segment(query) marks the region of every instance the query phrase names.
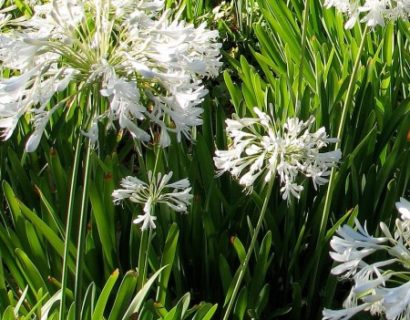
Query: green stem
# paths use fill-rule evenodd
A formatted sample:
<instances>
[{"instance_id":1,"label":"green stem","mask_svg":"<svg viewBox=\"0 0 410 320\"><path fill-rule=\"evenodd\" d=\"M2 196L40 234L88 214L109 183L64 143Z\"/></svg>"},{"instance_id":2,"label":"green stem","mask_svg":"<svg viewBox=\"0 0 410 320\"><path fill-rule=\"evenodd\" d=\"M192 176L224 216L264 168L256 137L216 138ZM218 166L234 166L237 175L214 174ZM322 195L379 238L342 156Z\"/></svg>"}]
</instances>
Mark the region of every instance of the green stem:
<instances>
[{"instance_id":1,"label":"green stem","mask_svg":"<svg viewBox=\"0 0 410 320\"><path fill-rule=\"evenodd\" d=\"M137 285L137 289L140 290L143 286L145 282L146 278L147 261L149 240L151 231L149 230L143 230L141 236L140 245L138 259L138 272Z\"/></svg>"},{"instance_id":2,"label":"green stem","mask_svg":"<svg viewBox=\"0 0 410 320\"><path fill-rule=\"evenodd\" d=\"M153 172L152 174L155 175L157 174L157 172L160 156L162 148L158 145L160 144L155 144L154 147L155 158L155 162Z\"/></svg>"},{"instance_id":3,"label":"green stem","mask_svg":"<svg viewBox=\"0 0 410 320\"><path fill-rule=\"evenodd\" d=\"M273 177L269 183L267 191L257 224L252 237L251 242L246 255L245 259L240 267L240 270L238 278L235 284L233 292L230 298L228 306L224 315L223 320L228 320L234 304L237 295L241 285L241 283L245 274L253 251L255 246L258 235L262 225L267 208L269 200L271 195L274 182L274 174Z\"/></svg>"},{"instance_id":4,"label":"green stem","mask_svg":"<svg viewBox=\"0 0 410 320\"><path fill-rule=\"evenodd\" d=\"M299 72L297 89L295 103L296 107L295 108L295 114L298 115L300 111L301 105L300 99L302 87L303 73L305 59L306 43L307 22L309 17L309 13L310 1L306 0L305 4L305 8L303 16L302 28L301 43L301 59L299 68Z\"/></svg>"},{"instance_id":5,"label":"green stem","mask_svg":"<svg viewBox=\"0 0 410 320\"><path fill-rule=\"evenodd\" d=\"M337 141L335 145L335 150L340 149L346 121L349 110L352 102L354 90L362 52L364 47L368 27L367 24L363 32L361 41L353 68L348 87L345 101L343 106L341 119L339 125L337 136ZM317 257L310 290L310 296L313 295L315 287L315 281L318 270L320 257L323 247L323 239L325 236L326 228L330 211L331 202L336 179L336 168L332 168L329 180L321 222L316 247L316 255Z\"/></svg>"},{"instance_id":6,"label":"green stem","mask_svg":"<svg viewBox=\"0 0 410 320\"><path fill-rule=\"evenodd\" d=\"M74 207L76 186L79 167L81 148L81 143L82 137L80 134L77 139L73 167L72 175L71 179L69 199L66 221L65 239L64 243L63 264L62 276L61 285L62 297L60 305L59 316L59 320L63 320L66 319L65 311L66 307L66 295L65 293L67 288L68 270L69 249L70 241L70 235L72 226Z\"/></svg>"},{"instance_id":7,"label":"green stem","mask_svg":"<svg viewBox=\"0 0 410 320\"><path fill-rule=\"evenodd\" d=\"M337 141L335 145L335 150L340 149L344 130L347 117L352 101L353 97L354 89L356 82L357 73L359 68L361 54L363 50L367 32L368 28L366 24L362 37L359 49L353 68L347 91L345 102L343 106L342 113L337 135ZM328 219L330 209L331 201L331 193L335 181L336 169L332 168L327 190L322 218L320 226L319 235L319 242L324 234Z\"/></svg>"},{"instance_id":8,"label":"green stem","mask_svg":"<svg viewBox=\"0 0 410 320\"><path fill-rule=\"evenodd\" d=\"M74 293L75 303L74 309L75 308L76 319L80 319L80 315L82 300L82 287L84 259L83 260L84 252L84 246L86 233L87 213L88 188L90 172L90 158L92 146L91 147L92 142L88 139L86 150L86 153L84 161L84 174L82 195L80 213L79 231L78 234L77 248L75 280L75 289Z\"/></svg>"}]
</instances>

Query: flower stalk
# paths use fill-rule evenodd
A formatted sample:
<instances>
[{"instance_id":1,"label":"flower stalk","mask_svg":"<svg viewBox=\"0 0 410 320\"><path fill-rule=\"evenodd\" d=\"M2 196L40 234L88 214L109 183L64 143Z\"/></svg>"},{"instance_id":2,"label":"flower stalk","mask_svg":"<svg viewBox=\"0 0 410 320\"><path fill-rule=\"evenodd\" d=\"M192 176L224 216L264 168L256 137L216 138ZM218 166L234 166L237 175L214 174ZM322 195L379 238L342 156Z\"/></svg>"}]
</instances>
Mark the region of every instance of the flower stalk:
<instances>
[{"instance_id":1,"label":"flower stalk","mask_svg":"<svg viewBox=\"0 0 410 320\"><path fill-rule=\"evenodd\" d=\"M310 0L306 0L305 3L305 8L303 16L302 32L301 39L301 53L300 57L301 57L299 68L298 84L297 89L295 103L296 103L295 108L295 114L298 115L300 111L301 105L302 88L303 74L305 59L306 44L307 22L309 18Z\"/></svg>"},{"instance_id":2,"label":"flower stalk","mask_svg":"<svg viewBox=\"0 0 410 320\"><path fill-rule=\"evenodd\" d=\"M353 95L358 71L360 64L360 60L363 50L368 29L368 26L366 25L362 35L362 37L358 52L356 57L349 83L344 104L343 105L341 119L339 124L335 147L335 151L341 148L341 140L343 136L347 115L352 103ZM336 172L335 168L332 168L327 189L321 222L316 247L316 254L319 258L323 249L324 241L330 210L331 202L336 180ZM316 258L315 270L313 274L312 283L309 296L313 296L320 259Z\"/></svg>"},{"instance_id":3,"label":"flower stalk","mask_svg":"<svg viewBox=\"0 0 410 320\"><path fill-rule=\"evenodd\" d=\"M67 216L65 234L63 261L62 271L61 290L62 294L59 312L59 320L64 320L66 311L66 295L68 275L68 266L69 252L70 236L72 227L74 207L75 195L75 191L77 183L77 179L79 167L82 142L83 137L79 135L76 143L74 159L70 188Z\"/></svg>"},{"instance_id":4,"label":"flower stalk","mask_svg":"<svg viewBox=\"0 0 410 320\"><path fill-rule=\"evenodd\" d=\"M147 229L149 230L141 230L140 246L139 247L138 262L137 269L138 267L137 289L140 290L143 286L145 284L147 271L148 253L151 240L151 229ZM153 215L154 213L154 209L152 213Z\"/></svg>"},{"instance_id":5,"label":"flower stalk","mask_svg":"<svg viewBox=\"0 0 410 320\"><path fill-rule=\"evenodd\" d=\"M367 25L364 30L359 48L352 72L347 91L345 101L343 106L341 119L339 125L337 136L337 140L335 146L335 150L341 149L341 141L343 134L347 117L348 112L352 103L353 95L354 91L354 87L356 83L356 79L360 63L360 58L363 50L367 32L368 28ZM322 239L324 235L328 219L330 209L331 201L331 196L335 181L336 172L335 168L332 168L327 189L324 207L319 233L318 244Z\"/></svg>"},{"instance_id":6,"label":"flower stalk","mask_svg":"<svg viewBox=\"0 0 410 320\"><path fill-rule=\"evenodd\" d=\"M84 162L84 174L83 183L81 204L80 211L80 217L78 237L77 246L76 265L75 272L75 285L74 296L75 300L74 309L75 307L74 313L79 320L80 315L82 300L82 287L84 259L84 249L86 233L88 193L90 176L90 159L92 146L92 142L89 138L87 141L85 157Z\"/></svg>"},{"instance_id":7,"label":"flower stalk","mask_svg":"<svg viewBox=\"0 0 410 320\"><path fill-rule=\"evenodd\" d=\"M257 238L261 228L267 209L267 208L272 191L274 183L274 179L271 179L268 184L267 192L265 196L264 202L251 240L246 256L240 268L238 278L236 282L226 310L224 315L223 320L228 320L230 315L239 290L244 276L248 267L249 262L256 243Z\"/></svg>"},{"instance_id":8,"label":"flower stalk","mask_svg":"<svg viewBox=\"0 0 410 320\"><path fill-rule=\"evenodd\" d=\"M141 234L139 248L137 268L138 269L137 288L141 289L146 281L148 254L152 238L152 230L156 228L155 220L157 220L155 213L155 209L159 203L166 205L173 210L177 212L187 212L192 197L190 184L188 179L183 179L172 183L168 183L172 177L173 173L164 174L157 172L162 150L159 146L154 148L156 156L153 172L148 171L148 183L135 177L129 176L121 180L122 189L115 190L112 194L114 203L119 203L126 199L143 206L143 212L132 222L135 224L141 224Z\"/></svg>"}]
</instances>

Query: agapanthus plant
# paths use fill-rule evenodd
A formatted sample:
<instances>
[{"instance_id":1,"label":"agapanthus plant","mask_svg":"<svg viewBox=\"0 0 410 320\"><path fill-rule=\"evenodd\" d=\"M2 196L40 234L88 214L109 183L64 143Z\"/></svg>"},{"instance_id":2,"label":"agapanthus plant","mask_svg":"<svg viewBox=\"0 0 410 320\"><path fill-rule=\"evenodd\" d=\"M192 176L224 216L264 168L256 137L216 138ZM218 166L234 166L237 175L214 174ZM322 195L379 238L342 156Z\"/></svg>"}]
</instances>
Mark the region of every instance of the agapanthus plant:
<instances>
[{"instance_id":1,"label":"agapanthus plant","mask_svg":"<svg viewBox=\"0 0 410 320\"><path fill-rule=\"evenodd\" d=\"M403 19L408 20L410 15L410 2L406 0L332 0L326 0L323 5L327 8L335 7L339 11L347 15L349 18L345 24L345 28L349 29L353 27L357 21L365 23L370 27L374 27L378 25L384 26L386 20L392 20Z\"/></svg>"},{"instance_id":2,"label":"agapanthus plant","mask_svg":"<svg viewBox=\"0 0 410 320\"><path fill-rule=\"evenodd\" d=\"M349 319L361 311L368 311L373 315L383 315L387 320L406 319L410 318L410 221L410 202L403 198L395 204L401 216L395 222L395 229L392 234L382 221L380 227L383 237L374 237L367 232L366 225L362 226L356 219L356 230L347 225L342 226L333 237L330 244L333 250L330 254L332 258L337 264L330 272L344 279L352 280L353 284L349 294L343 305L344 309L338 310L324 309L323 314L323 319L332 320Z\"/></svg>"},{"instance_id":3,"label":"agapanthus plant","mask_svg":"<svg viewBox=\"0 0 410 320\"><path fill-rule=\"evenodd\" d=\"M311 178L316 189L318 185L325 184L332 168L336 166L341 157L341 153L339 149L327 152L320 152L320 150L336 140L329 137L323 127L314 132L310 132L315 121L313 117L305 121L294 118L290 118L282 125L276 122L267 114L255 107L256 118L239 118L226 120L229 143L228 150L219 150L215 152L214 162L220 174L228 172L238 179L240 184L250 191L258 178L262 177L268 184L267 192L264 196L264 201L245 259L242 264L224 315L222 320L228 320L254 248L267 208L273 185L277 174L281 187L282 198L290 203L292 197L300 198L303 187L299 182L299 174Z\"/></svg>"},{"instance_id":4,"label":"agapanthus plant","mask_svg":"<svg viewBox=\"0 0 410 320\"><path fill-rule=\"evenodd\" d=\"M162 203L166 205L176 212L186 212L192 198L190 183L188 179L183 179L176 182L170 183L173 173L171 172L167 174L158 173L156 177L150 170L148 173L148 183L145 182L135 177L129 176L121 180L121 185L122 189L115 190L112 195L115 203L117 204L126 199L128 199L132 202L143 205L143 215L139 215L134 221L135 225L142 223L142 230L152 229L156 228L155 222L156 218L154 210L155 205Z\"/></svg>"},{"instance_id":5,"label":"agapanthus plant","mask_svg":"<svg viewBox=\"0 0 410 320\"><path fill-rule=\"evenodd\" d=\"M227 119L227 135L231 141L227 150L216 150L214 161L220 173L229 172L235 177L239 179L239 183L248 188L252 188L257 178L261 176L267 182L275 178L277 172L281 186L282 199L290 201L292 196L299 198L304 187L298 182L298 176L302 175L311 178L315 188L326 183L332 167L336 166L341 157L341 150L319 152L329 144L334 143L335 139L328 137L325 128L323 127L314 132L310 132L315 121L313 117L305 121L290 117L283 126L276 124L270 116L254 107L257 118Z\"/></svg>"},{"instance_id":6,"label":"agapanthus plant","mask_svg":"<svg viewBox=\"0 0 410 320\"><path fill-rule=\"evenodd\" d=\"M146 129L150 127L160 131L160 145L167 146L170 142L169 132L174 132L179 140L182 135L190 138L190 128L201 124L202 109L198 106L208 92L202 82L202 78L216 76L221 65L219 49L221 45L217 42L218 32L208 30L204 24L197 26L173 18L172 12L164 9L164 0L147 1L69 0L55 0L49 3L34 6L31 18L15 21L9 31L0 34L0 60L4 68L8 68L14 72L11 78L0 80L0 125L2 138L8 139L15 129L20 118L26 114L30 114L35 130L25 147L28 152L36 149L49 119L54 111L65 104L50 107L50 101L55 94L66 89L71 83L76 84L76 95L80 92L93 96L96 101L104 96L108 103L108 108L96 102L91 106L81 106L89 119L87 129L94 120L107 119L110 126L116 125L129 131L133 137L142 141L149 141L151 136Z\"/></svg>"},{"instance_id":7,"label":"agapanthus plant","mask_svg":"<svg viewBox=\"0 0 410 320\"><path fill-rule=\"evenodd\" d=\"M147 262L152 230L156 228L155 220L157 220L155 209L158 204L163 204L169 207L176 212L186 212L189 205L192 199L191 189L190 184L188 179L183 179L169 184L173 174L171 171L167 174L159 173L156 175L150 171L148 173L148 182L145 182L135 177L129 176L121 180L121 189L114 190L112 194L114 203L117 204L127 199L143 206L143 214L138 215L133 224L142 224L141 229L142 232L139 246L138 263L138 272L139 274L137 284L140 288L144 284L147 271Z\"/></svg>"}]
</instances>

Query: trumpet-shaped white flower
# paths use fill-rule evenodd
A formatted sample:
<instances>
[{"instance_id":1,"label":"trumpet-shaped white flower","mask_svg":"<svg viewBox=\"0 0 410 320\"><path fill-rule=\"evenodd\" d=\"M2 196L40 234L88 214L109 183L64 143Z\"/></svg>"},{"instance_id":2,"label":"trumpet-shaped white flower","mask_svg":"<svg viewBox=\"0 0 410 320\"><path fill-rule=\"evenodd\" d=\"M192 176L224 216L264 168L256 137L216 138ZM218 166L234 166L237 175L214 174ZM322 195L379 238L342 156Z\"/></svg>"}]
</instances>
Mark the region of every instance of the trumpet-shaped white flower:
<instances>
[{"instance_id":1,"label":"trumpet-shaped white flower","mask_svg":"<svg viewBox=\"0 0 410 320\"><path fill-rule=\"evenodd\" d=\"M179 141L183 135L190 139L190 129L201 124L202 109L198 106L208 92L203 86L202 78L216 76L221 66L220 57L221 44L217 42L218 32L208 30L204 23L197 26L173 18L171 12L164 9L164 0L117 1L101 0L54 0L49 3L34 5L32 17L19 19L13 23L19 27L0 34L0 57L3 67L18 71L18 76L0 80L0 126L2 138L8 139L14 130L20 117L26 113L37 114L33 109L45 110L56 92L64 90L71 83L77 83L79 93L88 89L87 95L99 94L109 101L107 110L93 110L91 106L80 106L88 109L83 113L93 113L93 119L105 115L110 122L117 122L121 128L128 130L135 139L147 141L152 137L141 126L142 122L152 122L154 130L161 129L162 147L170 144L169 132L175 132ZM31 143L25 148L31 152L36 144ZM37 137L42 131L37 130Z\"/></svg>"},{"instance_id":2,"label":"trumpet-shaped white flower","mask_svg":"<svg viewBox=\"0 0 410 320\"><path fill-rule=\"evenodd\" d=\"M371 304L370 303L366 303L361 305L360 305L349 308L338 310L324 309L323 312L323 320L345 320L349 319L358 313L369 308Z\"/></svg>"},{"instance_id":3,"label":"trumpet-shaped white flower","mask_svg":"<svg viewBox=\"0 0 410 320\"><path fill-rule=\"evenodd\" d=\"M275 174L279 176L281 186L282 198L290 201L291 197L299 198L303 188L296 180L300 173L312 179L315 188L326 183L332 167L336 166L341 157L340 150L322 153L319 151L330 143L334 143L335 139L328 137L323 127L315 132L309 132L315 120L311 118L305 122L295 118L288 119L282 128L276 129L272 119L265 113L254 107L257 118L246 118L234 120L230 119L226 120L228 137L232 140L227 150L216 150L214 161L219 173L230 172L234 177L239 178L239 183L248 188L252 187L257 178L261 176L267 181L273 179Z\"/></svg>"},{"instance_id":4,"label":"trumpet-shaped white flower","mask_svg":"<svg viewBox=\"0 0 410 320\"><path fill-rule=\"evenodd\" d=\"M343 305L345 309L337 310L324 309L323 314L323 319L335 320L340 319L349 319L359 312L368 310L373 315L383 314L387 320L406 319L410 318L410 281L405 283L410 265L410 222L406 217L408 201L401 197L400 202L396 203L397 208L402 215L402 220L397 219L393 236L384 223L379 224L384 237L372 237L363 226L356 220L357 231L348 226L341 227L331 241L331 246L334 251L330 252L331 257L338 265L333 268L331 272L336 275L341 275L354 281L348 297ZM378 252L378 258L383 251L388 259L369 263L368 261L374 252Z\"/></svg>"},{"instance_id":5,"label":"trumpet-shaped white flower","mask_svg":"<svg viewBox=\"0 0 410 320\"><path fill-rule=\"evenodd\" d=\"M401 219L404 220L410 220L410 202L404 198L402 197L401 197L399 202L396 203L396 207L399 212L401 215Z\"/></svg>"},{"instance_id":6,"label":"trumpet-shaped white flower","mask_svg":"<svg viewBox=\"0 0 410 320\"><path fill-rule=\"evenodd\" d=\"M392 0L326 0L323 5L327 8L335 7L338 11L348 15L349 19L345 24L345 28L349 29L353 27L357 21L365 23L370 27L374 27L378 25L384 26L386 20L394 20L401 19L408 20L410 16L410 1L406 0L390 1Z\"/></svg>"},{"instance_id":7,"label":"trumpet-shaped white flower","mask_svg":"<svg viewBox=\"0 0 410 320\"><path fill-rule=\"evenodd\" d=\"M152 214L148 212L143 215L138 215L136 220L135 218L133 221L134 224L142 224L141 229L143 231L148 230L152 230L156 228L155 222L154 222L157 218L156 216L150 215Z\"/></svg>"},{"instance_id":8,"label":"trumpet-shaped white flower","mask_svg":"<svg viewBox=\"0 0 410 320\"><path fill-rule=\"evenodd\" d=\"M173 183L169 183L173 174L172 172L165 174L159 173L155 177L150 170L148 173L148 183L145 182L135 177L129 176L121 180L121 186L124 189L118 189L113 192L114 203L118 203L126 199L128 199L133 202L143 205L144 215L139 215L133 223L143 223L142 230L155 228L154 220L157 218L153 216L153 207L157 204L161 203L166 205L176 212L186 212L192 198L190 183L188 179L183 179Z\"/></svg>"},{"instance_id":9,"label":"trumpet-shaped white flower","mask_svg":"<svg viewBox=\"0 0 410 320\"><path fill-rule=\"evenodd\" d=\"M33 119L34 125L35 130L28 140L26 144L26 150L27 152L31 152L35 150L38 146L40 142L41 137L50 118L53 113L59 106L60 105L56 105L55 107L48 111L39 109L35 109L34 112L36 113Z\"/></svg>"},{"instance_id":10,"label":"trumpet-shaped white flower","mask_svg":"<svg viewBox=\"0 0 410 320\"><path fill-rule=\"evenodd\" d=\"M387 319L409 319L410 315L410 281L400 286L396 287L390 288L381 287L376 290L375 295L381 296L382 305Z\"/></svg>"}]
</instances>

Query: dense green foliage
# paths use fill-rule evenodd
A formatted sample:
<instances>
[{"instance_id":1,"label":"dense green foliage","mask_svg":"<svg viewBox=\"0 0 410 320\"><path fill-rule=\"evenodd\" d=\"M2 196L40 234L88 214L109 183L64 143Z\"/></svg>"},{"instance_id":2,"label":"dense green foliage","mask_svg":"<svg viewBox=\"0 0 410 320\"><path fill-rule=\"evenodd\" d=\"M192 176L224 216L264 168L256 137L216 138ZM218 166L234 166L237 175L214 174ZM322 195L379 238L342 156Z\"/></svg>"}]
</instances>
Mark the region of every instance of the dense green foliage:
<instances>
[{"instance_id":1,"label":"dense green foliage","mask_svg":"<svg viewBox=\"0 0 410 320\"><path fill-rule=\"evenodd\" d=\"M29 120L23 119L11 139L0 143L2 194L0 233L0 312L2 319L42 319L47 309L49 319L58 319L63 265L68 269L68 281L63 293L67 307L65 319L91 319L125 319L138 312L138 319L220 319L232 292L238 268L244 258L265 197L266 187L263 182L257 184L251 194L246 194L238 183L228 175L216 176L213 158L215 149L225 149L228 143L224 130L224 122L233 112L241 117L252 116L254 106L271 113L282 124L289 115L307 119L314 114L317 128L324 126L333 137L337 136L356 57L360 58L340 145L343 155L329 194L328 214L324 212L328 184L315 191L310 181L305 181L301 199L289 205L281 198L278 184L274 185L263 226L234 308L232 319L319 319L324 306L339 307L346 293L330 273L329 240L339 225L358 217L374 231L381 220L392 224L395 218L394 203L402 196L409 196L410 162L410 73L410 24L402 21L369 30L358 24L352 30L344 30L344 17L333 10L324 9L320 0L257 0L240 0L221 5L222 16L215 17L214 7L221 3L202 0L185 0L178 4L168 0L168 7L178 7L183 18L196 23L206 20L211 28L218 28L223 46L224 67L219 78L206 82L210 92L204 102L203 125L197 129L195 142L173 140L170 147L161 150L156 143L143 147L129 137L100 127L98 147L91 150L87 185L83 179L87 157L88 143L78 130L84 115L77 110L62 117L56 112L36 153L24 153L24 146L30 127ZM157 208L157 225L148 250L148 280L144 287L137 284L138 253L142 231L130 222L142 209L129 203L115 207L111 194L125 175L134 175L144 179L155 166L160 171L173 171L176 179L189 178L193 187L194 199L187 215L176 214L163 205ZM72 204L73 212L71 233L66 235L67 209ZM23 1L16 1L15 15L29 14ZM83 104L86 98L81 96L65 105ZM67 259L63 259L65 242L68 249ZM362 36L364 40L363 50L359 52ZM78 256L80 240L83 248Z\"/></svg>"}]
</instances>

